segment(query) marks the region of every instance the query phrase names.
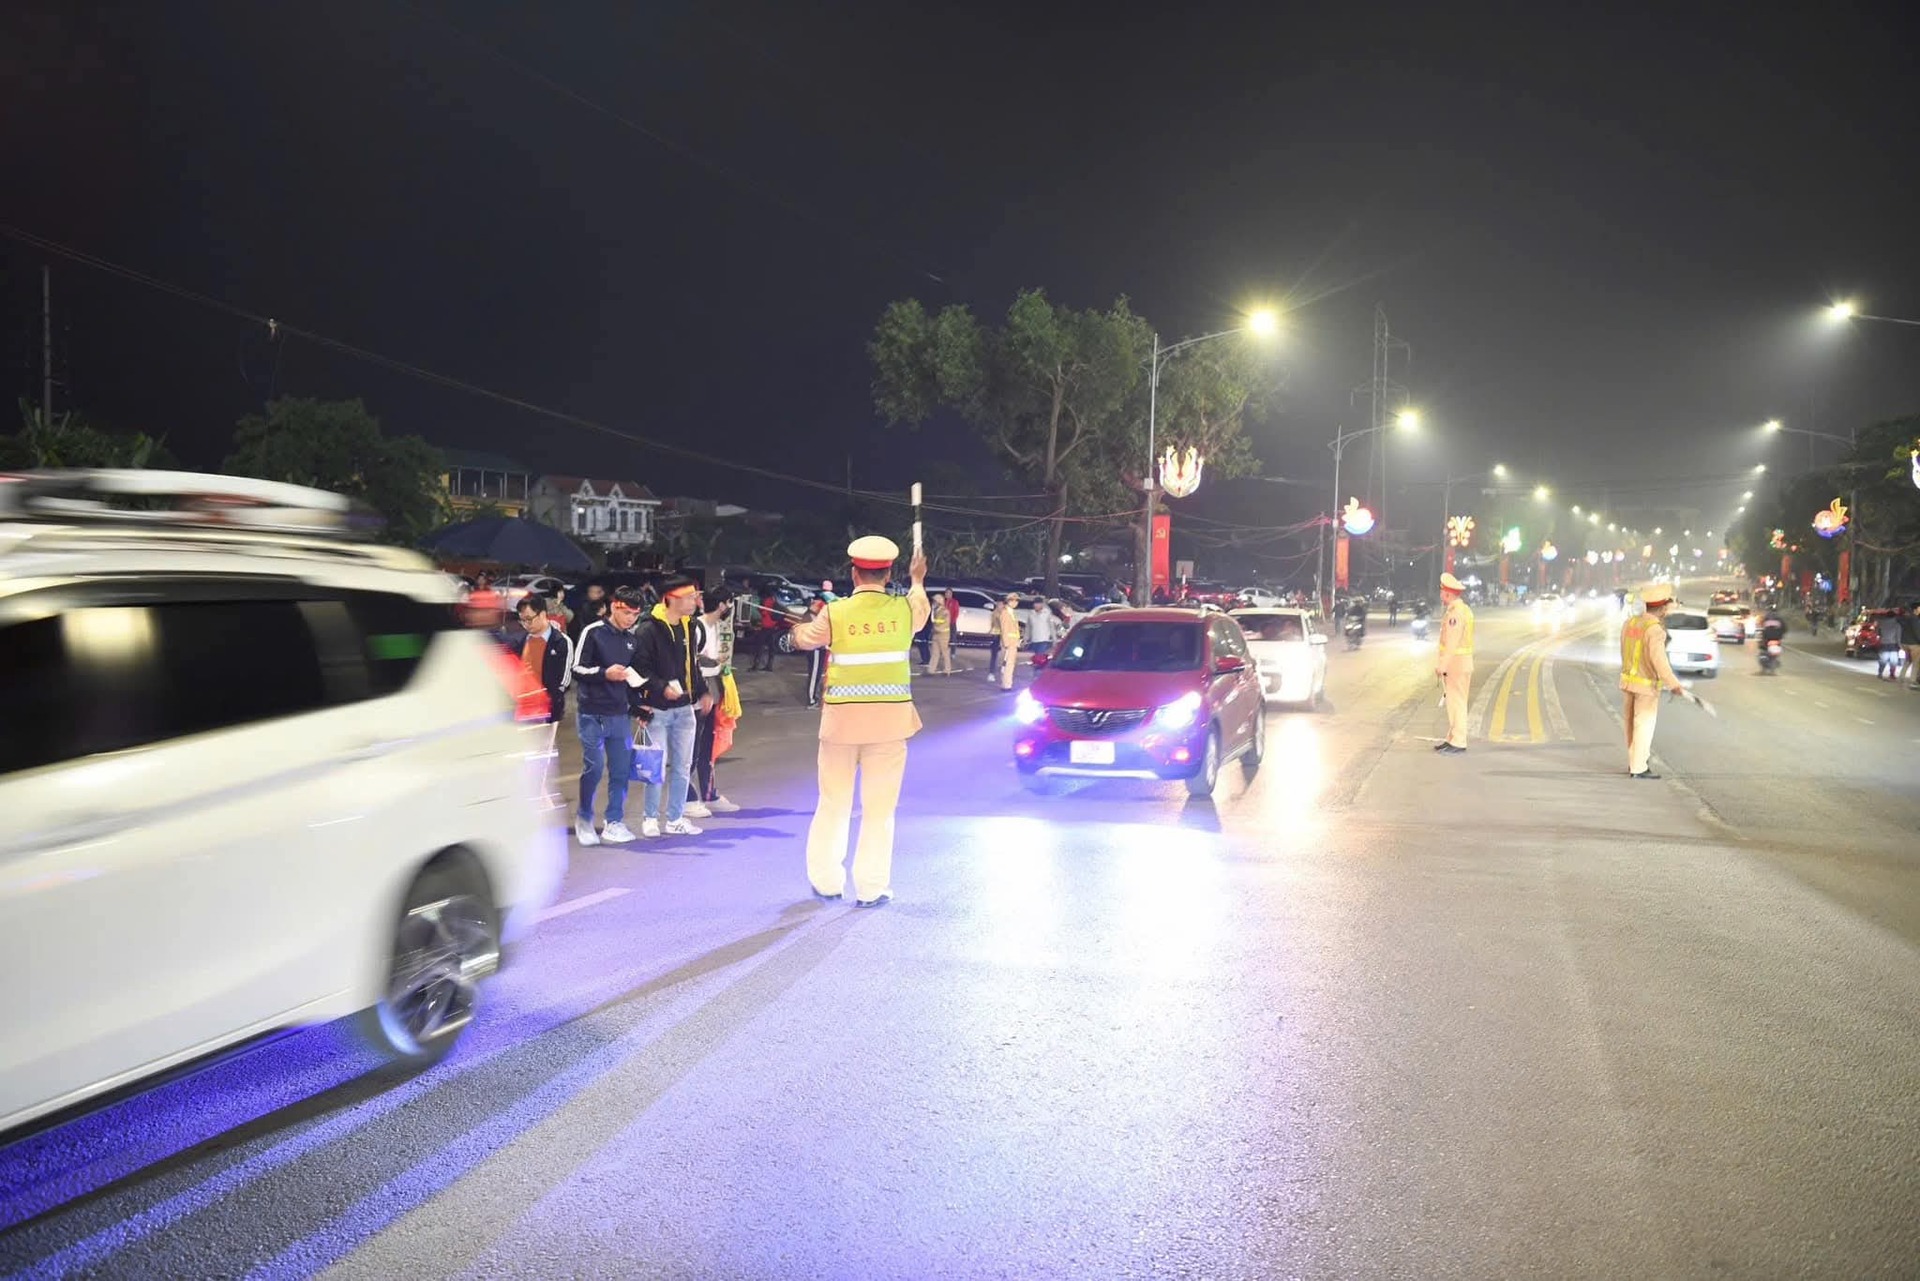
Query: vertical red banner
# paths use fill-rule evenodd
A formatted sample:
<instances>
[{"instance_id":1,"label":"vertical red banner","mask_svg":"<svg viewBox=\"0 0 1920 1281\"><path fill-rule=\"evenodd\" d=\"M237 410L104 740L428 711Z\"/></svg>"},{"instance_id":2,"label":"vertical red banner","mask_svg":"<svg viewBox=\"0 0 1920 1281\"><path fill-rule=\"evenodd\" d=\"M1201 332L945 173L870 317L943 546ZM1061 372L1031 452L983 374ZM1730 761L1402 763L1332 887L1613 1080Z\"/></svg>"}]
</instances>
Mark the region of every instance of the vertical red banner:
<instances>
[{"instance_id":1,"label":"vertical red banner","mask_svg":"<svg viewBox=\"0 0 1920 1281\"><path fill-rule=\"evenodd\" d=\"M1811 571L1803 570L1801 574L1801 591L1803 596L1811 597L1815 589L1815 574Z\"/></svg>"},{"instance_id":2,"label":"vertical red banner","mask_svg":"<svg viewBox=\"0 0 1920 1281\"><path fill-rule=\"evenodd\" d=\"M1455 550L1453 546L1449 545L1446 549L1445 556L1445 572L1452 573L1455 567Z\"/></svg>"},{"instance_id":3,"label":"vertical red banner","mask_svg":"<svg viewBox=\"0 0 1920 1281\"><path fill-rule=\"evenodd\" d=\"M1836 583L1837 603L1844 605L1851 601L1850 569L1851 565L1851 548L1841 550L1839 558L1839 565Z\"/></svg>"},{"instance_id":4,"label":"vertical red banner","mask_svg":"<svg viewBox=\"0 0 1920 1281\"><path fill-rule=\"evenodd\" d=\"M1783 590L1791 582L1792 566L1791 554L1783 553L1781 559L1780 580Z\"/></svg>"},{"instance_id":5,"label":"vertical red banner","mask_svg":"<svg viewBox=\"0 0 1920 1281\"><path fill-rule=\"evenodd\" d=\"M1152 584L1155 588L1171 590L1171 548L1170 544L1171 522L1170 514L1161 513L1154 515L1152 529L1151 564Z\"/></svg>"},{"instance_id":6,"label":"vertical red banner","mask_svg":"<svg viewBox=\"0 0 1920 1281\"><path fill-rule=\"evenodd\" d=\"M1502 586L1510 586L1510 555L1503 554L1500 561L1500 582Z\"/></svg>"},{"instance_id":7,"label":"vertical red banner","mask_svg":"<svg viewBox=\"0 0 1920 1281\"><path fill-rule=\"evenodd\" d=\"M1336 538L1335 557L1335 586L1337 590L1345 591L1349 588L1350 562L1349 538L1339 534Z\"/></svg>"}]
</instances>

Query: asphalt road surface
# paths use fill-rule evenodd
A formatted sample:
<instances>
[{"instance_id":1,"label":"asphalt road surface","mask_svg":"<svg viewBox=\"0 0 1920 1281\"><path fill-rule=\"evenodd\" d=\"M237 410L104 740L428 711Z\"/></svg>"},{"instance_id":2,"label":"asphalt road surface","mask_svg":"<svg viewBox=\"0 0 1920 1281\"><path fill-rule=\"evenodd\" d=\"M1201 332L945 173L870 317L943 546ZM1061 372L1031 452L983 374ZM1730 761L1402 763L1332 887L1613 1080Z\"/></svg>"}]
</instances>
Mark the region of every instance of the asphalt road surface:
<instances>
[{"instance_id":1,"label":"asphalt road surface","mask_svg":"<svg viewBox=\"0 0 1920 1281\"><path fill-rule=\"evenodd\" d=\"M1251 780L1231 766L1213 803L1159 785L1097 783L1044 800L1024 793L1009 766L1008 700L976 673L917 684L929 728L912 748L892 903L872 912L813 900L801 873L814 726L792 673L749 679L749 715L722 786L744 809L691 838L577 851L561 901L490 992L482 1020L446 1065L408 1081L377 1076L339 1026L294 1034L0 1153L0 1270L35 1277L1378 1277L1915 1277L1920 1255L1920 696L1876 682L1831 639L1797 635L1780 677L1752 675L1752 647L1726 646L1727 673L1699 687L1722 713L1662 709L1653 783L1626 779L1610 621L1596 608L1546 632L1521 611L1482 611L1470 753L1444 758L1431 650L1379 627L1358 654L1333 647L1327 709L1274 715L1266 766Z\"/></svg>"}]
</instances>

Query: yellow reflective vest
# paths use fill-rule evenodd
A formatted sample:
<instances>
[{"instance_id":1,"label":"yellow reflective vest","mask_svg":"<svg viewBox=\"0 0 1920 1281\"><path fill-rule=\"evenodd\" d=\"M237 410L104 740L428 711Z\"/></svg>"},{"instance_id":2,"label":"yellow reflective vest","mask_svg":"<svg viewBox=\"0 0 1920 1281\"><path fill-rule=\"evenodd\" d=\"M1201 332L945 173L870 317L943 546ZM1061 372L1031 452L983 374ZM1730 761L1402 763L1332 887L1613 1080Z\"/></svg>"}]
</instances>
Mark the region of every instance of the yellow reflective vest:
<instances>
[{"instance_id":1,"label":"yellow reflective vest","mask_svg":"<svg viewBox=\"0 0 1920 1281\"><path fill-rule=\"evenodd\" d=\"M853 595L830 602L826 608L831 630L824 699L827 704L892 703L911 702L912 607L907 599L876 591L857 591Z\"/></svg>"},{"instance_id":2,"label":"yellow reflective vest","mask_svg":"<svg viewBox=\"0 0 1920 1281\"><path fill-rule=\"evenodd\" d=\"M1620 683L1622 690L1634 693L1659 693L1661 681L1649 655L1649 645L1657 631L1660 644L1665 644L1665 634L1658 618L1645 613L1629 618L1623 626L1621 634L1621 670Z\"/></svg>"}]
</instances>

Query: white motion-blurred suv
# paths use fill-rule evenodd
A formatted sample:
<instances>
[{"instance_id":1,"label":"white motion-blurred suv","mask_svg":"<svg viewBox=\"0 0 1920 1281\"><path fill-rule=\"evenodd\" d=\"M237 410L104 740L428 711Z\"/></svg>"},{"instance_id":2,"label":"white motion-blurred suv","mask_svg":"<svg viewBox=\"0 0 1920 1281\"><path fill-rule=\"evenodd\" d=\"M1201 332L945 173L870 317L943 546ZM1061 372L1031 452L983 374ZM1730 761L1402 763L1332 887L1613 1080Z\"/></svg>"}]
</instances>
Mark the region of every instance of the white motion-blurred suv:
<instances>
[{"instance_id":1,"label":"white motion-blurred suv","mask_svg":"<svg viewBox=\"0 0 1920 1281\"><path fill-rule=\"evenodd\" d=\"M356 1015L371 1042L411 1066L437 1061L472 1018L478 986L557 889L566 863L564 835L541 799L550 727L519 722L498 643L457 623L452 586L417 555L342 538L348 505L339 496L266 482L166 472L51 472L0 476L0 679L8 722L0 753L0 1132L48 1117L271 1031Z\"/></svg>"}]
</instances>

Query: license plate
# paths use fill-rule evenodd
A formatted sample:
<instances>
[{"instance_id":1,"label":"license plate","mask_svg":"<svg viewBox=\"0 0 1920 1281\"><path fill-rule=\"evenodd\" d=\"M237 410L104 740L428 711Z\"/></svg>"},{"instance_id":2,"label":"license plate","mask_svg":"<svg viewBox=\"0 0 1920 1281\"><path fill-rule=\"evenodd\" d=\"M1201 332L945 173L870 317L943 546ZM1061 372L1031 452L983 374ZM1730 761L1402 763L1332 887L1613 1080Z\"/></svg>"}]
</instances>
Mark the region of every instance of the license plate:
<instances>
[{"instance_id":1,"label":"license plate","mask_svg":"<svg viewBox=\"0 0 1920 1281\"><path fill-rule=\"evenodd\" d=\"M1070 745L1070 761L1075 764L1100 765L1112 765L1115 760L1115 747L1112 742L1089 740L1073 740Z\"/></svg>"}]
</instances>

